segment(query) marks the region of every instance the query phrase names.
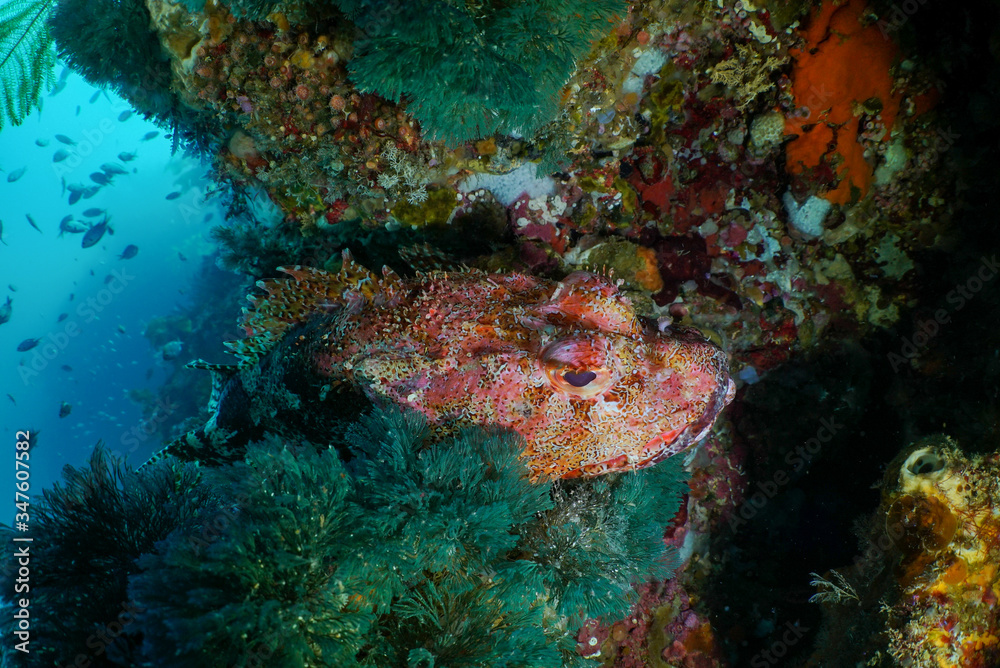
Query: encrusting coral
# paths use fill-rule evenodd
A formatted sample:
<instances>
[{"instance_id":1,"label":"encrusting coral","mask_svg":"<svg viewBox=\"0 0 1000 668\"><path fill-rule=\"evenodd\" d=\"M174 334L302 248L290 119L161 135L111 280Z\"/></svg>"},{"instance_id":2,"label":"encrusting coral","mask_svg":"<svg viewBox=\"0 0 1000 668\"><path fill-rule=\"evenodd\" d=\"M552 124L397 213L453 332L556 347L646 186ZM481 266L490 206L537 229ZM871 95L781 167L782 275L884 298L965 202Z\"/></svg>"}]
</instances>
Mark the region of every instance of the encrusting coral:
<instances>
[{"instance_id":1,"label":"encrusting coral","mask_svg":"<svg viewBox=\"0 0 1000 668\"><path fill-rule=\"evenodd\" d=\"M823 588L814 599L823 603L826 621L815 656L822 666L832 658L875 661L866 665L889 665L890 659L913 668L985 668L1000 663L1000 520L997 509L1000 498L1000 453L967 456L946 436L932 436L915 443L888 466L884 483L882 503L863 538L864 552L854 566L817 580ZM850 654L845 655L843 638L852 638Z\"/></svg>"}]
</instances>

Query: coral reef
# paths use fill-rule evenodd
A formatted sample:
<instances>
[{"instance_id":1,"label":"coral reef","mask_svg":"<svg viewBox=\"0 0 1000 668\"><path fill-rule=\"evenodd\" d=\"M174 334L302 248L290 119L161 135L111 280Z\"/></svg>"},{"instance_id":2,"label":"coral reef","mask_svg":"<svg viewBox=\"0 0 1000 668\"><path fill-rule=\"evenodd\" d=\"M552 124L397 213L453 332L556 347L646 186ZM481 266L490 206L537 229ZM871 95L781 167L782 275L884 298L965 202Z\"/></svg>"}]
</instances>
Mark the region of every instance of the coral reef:
<instances>
[{"instance_id":1,"label":"coral reef","mask_svg":"<svg viewBox=\"0 0 1000 668\"><path fill-rule=\"evenodd\" d=\"M379 36L384 16L367 5L290 4L272 12L229 11L223 6L189 7L159 0L150 3L153 24L171 62L172 81L186 106L228 128L212 137L216 175L246 197L259 188L282 210L283 222L237 223L217 231L228 264L258 279L272 277L280 263L333 268L338 250L348 245L362 258L364 242L352 245L342 228L397 234L396 247L436 237L457 249L464 263L497 271L519 269L561 278L575 269L593 266L591 257L623 279L645 315L699 328L729 342L738 364L759 375L828 335L859 334L893 325L913 294L914 254L947 244L953 184L940 170L945 150L923 150L941 135L931 74L873 26L865 3L825 4L814 13L796 4L755 8L726 4L696 12L660 2L636 4L576 64L558 95L551 122L514 136L507 129L448 145L420 122L421 103L397 84L359 83L361 55ZM489 217L505 227L501 243L479 248L475 223L461 230L448 227L486 196L487 189L498 204ZM443 43L419 16L393 47L431 53ZM381 260L401 273L409 269L394 252ZM580 24L566 30L576 39L597 34ZM864 77L850 77L851 63L866 62ZM474 30L454 8L454 24ZM833 30L845 39L824 39Z\"/></svg>"},{"instance_id":2,"label":"coral reef","mask_svg":"<svg viewBox=\"0 0 1000 668\"><path fill-rule=\"evenodd\" d=\"M875 507L870 474L911 436L946 428L996 442L995 359L983 352L960 359L938 345L962 317L979 321L955 350L996 350L994 298L979 277L982 222L995 219L994 184L982 177L995 168L995 90L959 100L936 77L970 71L975 57L996 63L996 32L973 50L963 31L982 30L968 12L947 13L956 26L934 51L910 32L932 21L929 7L886 29L898 6L861 0L803 2L632 3L568 3L304 2L148 0L149 25L134 19L110 26L108 5L98 4L96 44L114 35L159 39L151 100L122 83L129 73L95 61L94 48L67 34L60 42L110 82L211 159L217 179L231 187L233 222L216 230L224 265L288 300L247 318L248 338L235 346L255 363L235 372L220 412L185 405L167 425L173 432L209 422L225 430L263 427L282 438L225 453L246 464L207 466L205 484L228 495L236 525L196 549L176 535L142 558L149 571L128 576L145 607L146 660L201 660L208 651L236 662L259 659L407 664L499 662L545 665L585 658L617 666L773 664L779 648L788 665L993 665L996 657L995 455L964 455L939 438L890 466L881 509L859 528L864 554L855 569L826 569L849 560L852 511ZM674 514L672 502L657 509L636 489L667 466L595 480L545 482L548 499L483 463L482 451L506 440L495 432L421 440L399 421L391 434L376 425L350 443L340 436L357 403L320 382L290 388L282 375L321 334L326 311L303 324L302 311L333 308L310 269L292 269L295 287L277 280L280 265L338 272L347 246L366 267L390 266L409 287L433 280L416 272L472 266L531 288L585 270L611 274L644 327L695 328L730 354L738 393L731 411L693 451L687 499L666 537L683 565L674 580L639 583L637 603L626 611L630 580L647 576L659 542L635 538ZM151 328L160 348L181 341L176 365L199 355L217 362L233 301L190 317L192 332ZM393 548L388 579L374 584L344 567L352 559L339 517L376 518L364 540ZM392 363L365 378L400 403L426 408L422 369ZM509 512L503 522L475 511L488 502L463 483L457 491L439 481L485 479ZM181 371L168 388L187 398L208 396L208 377ZM279 212L273 221L242 217L255 198L268 199ZM496 319L462 318L477 336L511 315L500 307ZM379 278L367 274L347 304L358 309ZM443 310L421 311L427 339L437 337ZM211 604L196 606L165 584L180 580ZM974 240L976 258L950 259L962 233ZM965 197L979 201L978 220L953 221ZM241 564L247 578L216 586L230 564ZM138 651L133 625L115 655ZM348 463L301 440L328 441ZM560 369L564 390L587 373ZM591 317L615 319L621 311L605 304ZM185 633L211 628L205 640L184 644ZM540 513L530 521L528 504L511 511L515 492Z\"/></svg>"},{"instance_id":3,"label":"coral reef","mask_svg":"<svg viewBox=\"0 0 1000 668\"><path fill-rule=\"evenodd\" d=\"M141 95L171 95L169 62L161 53L155 33L150 29L151 16L143 0L88 2L68 0L58 3L50 20L52 35L58 47L59 55L76 72L95 85L107 85L135 103Z\"/></svg>"}]
</instances>

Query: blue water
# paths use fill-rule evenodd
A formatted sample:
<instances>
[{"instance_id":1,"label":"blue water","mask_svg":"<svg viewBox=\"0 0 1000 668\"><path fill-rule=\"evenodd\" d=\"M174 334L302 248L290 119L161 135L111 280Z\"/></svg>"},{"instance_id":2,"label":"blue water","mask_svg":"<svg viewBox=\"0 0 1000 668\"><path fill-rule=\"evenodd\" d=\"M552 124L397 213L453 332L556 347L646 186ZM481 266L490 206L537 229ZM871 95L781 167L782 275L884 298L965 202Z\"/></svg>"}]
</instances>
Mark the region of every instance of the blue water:
<instances>
[{"instance_id":1,"label":"blue water","mask_svg":"<svg viewBox=\"0 0 1000 668\"><path fill-rule=\"evenodd\" d=\"M13 318L0 328L0 522L10 523L14 513L15 431L29 429L40 432L30 463L30 483L33 496L59 479L64 464L83 465L99 439L137 466L160 444L134 437L142 426L140 408L127 398L127 391L142 388L156 390L171 370L142 335L148 320L170 314L186 304L194 273L213 248L207 232L223 218L217 197L205 201L207 166L179 151L174 156L164 131L134 114L123 122L117 119L130 106L109 91L88 102L97 90L71 73L62 92L43 96L44 108L16 127L6 126L0 133L0 215L6 246L0 245L0 304L9 296L13 299ZM60 219L72 213L75 221L99 221L82 215L91 206L107 210L114 235L106 234L93 248L81 248L82 234L58 236ZM95 185L89 176L107 162L124 166L130 174L118 176L91 198L69 205L61 182ZM18 353L17 344L28 338L42 338L36 349ZM129 243L139 246L138 256L125 261L118 258ZM52 161L58 149L71 150L71 157L59 164ZM53 138L58 132L77 141L76 147L67 146ZM7 175L24 166L28 169L18 181L7 182ZM116 156L123 151L138 153L135 160L124 164ZM72 404L70 415L59 418L61 402ZM149 141L139 141L146 133L159 130L159 136ZM43 233L31 228L25 214L30 214ZM181 190L181 197L167 201L166 195ZM38 138L49 139L48 147L36 146ZM56 322L61 312L69 315L63 322Z\"/></svg>"}]
</instances>

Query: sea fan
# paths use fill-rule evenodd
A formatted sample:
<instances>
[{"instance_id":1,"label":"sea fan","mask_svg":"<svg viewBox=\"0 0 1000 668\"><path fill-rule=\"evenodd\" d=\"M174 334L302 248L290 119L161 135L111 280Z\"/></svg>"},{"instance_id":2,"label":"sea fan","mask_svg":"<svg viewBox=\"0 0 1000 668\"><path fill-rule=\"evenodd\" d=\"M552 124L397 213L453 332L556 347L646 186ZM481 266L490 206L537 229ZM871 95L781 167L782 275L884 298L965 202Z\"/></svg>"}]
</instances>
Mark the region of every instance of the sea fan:
<instances>
[{"instance_id":1,"label":"sea fan","mask_svg":"<svg viewBox=\"0 0 1000 668\"><path fill-rule=\"evenodd\" d=\"M6 119L18 126L38 103L43 84L50 88L54 80L55 51L46 20L55 5L55 0L11 0L0 6L0 94L3 108L0 112L0 130Z\"/></svg>"}]
</instances>

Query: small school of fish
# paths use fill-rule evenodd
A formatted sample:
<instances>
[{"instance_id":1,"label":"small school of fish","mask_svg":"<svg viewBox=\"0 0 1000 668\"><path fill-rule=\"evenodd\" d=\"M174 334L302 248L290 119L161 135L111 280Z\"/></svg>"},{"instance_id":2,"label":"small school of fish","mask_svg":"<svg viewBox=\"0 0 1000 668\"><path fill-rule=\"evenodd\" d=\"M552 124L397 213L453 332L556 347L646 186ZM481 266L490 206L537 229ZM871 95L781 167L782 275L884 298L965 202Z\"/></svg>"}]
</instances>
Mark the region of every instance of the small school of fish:
<instances>
[{"instance_id":1,"label":"small school of fish","mask_svg":"<svg viewBox=\"0 0 1000 668\"><path fill-rule=\"evenodd\" d=\"M119 151L116 161L103 162L97 170L88 175L89 183L67 183L65 175L61 179L61 196L68 195L69 206L94 197L105 187L113 186L115 177L126 176L135 171L127 164L137 159L137 151ZM77 220L72 212L64 215L58 223L58 236L81 234L81 248L89 248L98 244L105 236L115 234L106 208L90 207L79 214L82 218L96 220ZM52 137L59 145L52 155L52 163L62 163L72 157L77 163L71 163L73 169L79 165L81 155L77 150L78 142L69 135L55 133ZM0 307L0 325L8 323L13 316L13 299L8 295ZM30 337L17 344L17 352L29 352L40 345L42 337ZM127 243L118 256L118 260L128 260L136 257L140 246ZM6 173L6 183L16 183L28 172L28 166L23 166ZM179 341L172 341L164 347L168 359L180 353L183 344ZM65 88L69 69L65 68L50 96L56 95ZM59 418L67 417L72 412L73 405L66 401L60 403ZM25 213L27 223L40 234L45 234L31 213ZM186 183L168 195L166 199L177 199L190 188ZM49 137L38 137L33 143L43 149L52 145ZM141 143L151 141L160 135L160 131L149 131L140 138ZM118 120L125 123L135 112L126 109L118 115ZM101 95L108 96L102 88L91 95L88 103L95 103ZM3 221L0 219L0 244L10 246L3 236ZM64 312L58 315L56 323L63 323L70 315ZM60 369L68 374L74 371L71 366L63 364ZM124 325L118 325L119 335L128 335ZM8 393L8 399L16 406L15 398ZM12 284L8 286L11 292L16 292L17 288ZM179 260L188 259L178 252ZM75 294L69 294L69 300L73 301ZM147 380L152 374L151 368L147 374ZM109 275L104 282L114 279ZM81 109L78 105L76 113L80 114Z\"/></svg>"}]
</instances>

